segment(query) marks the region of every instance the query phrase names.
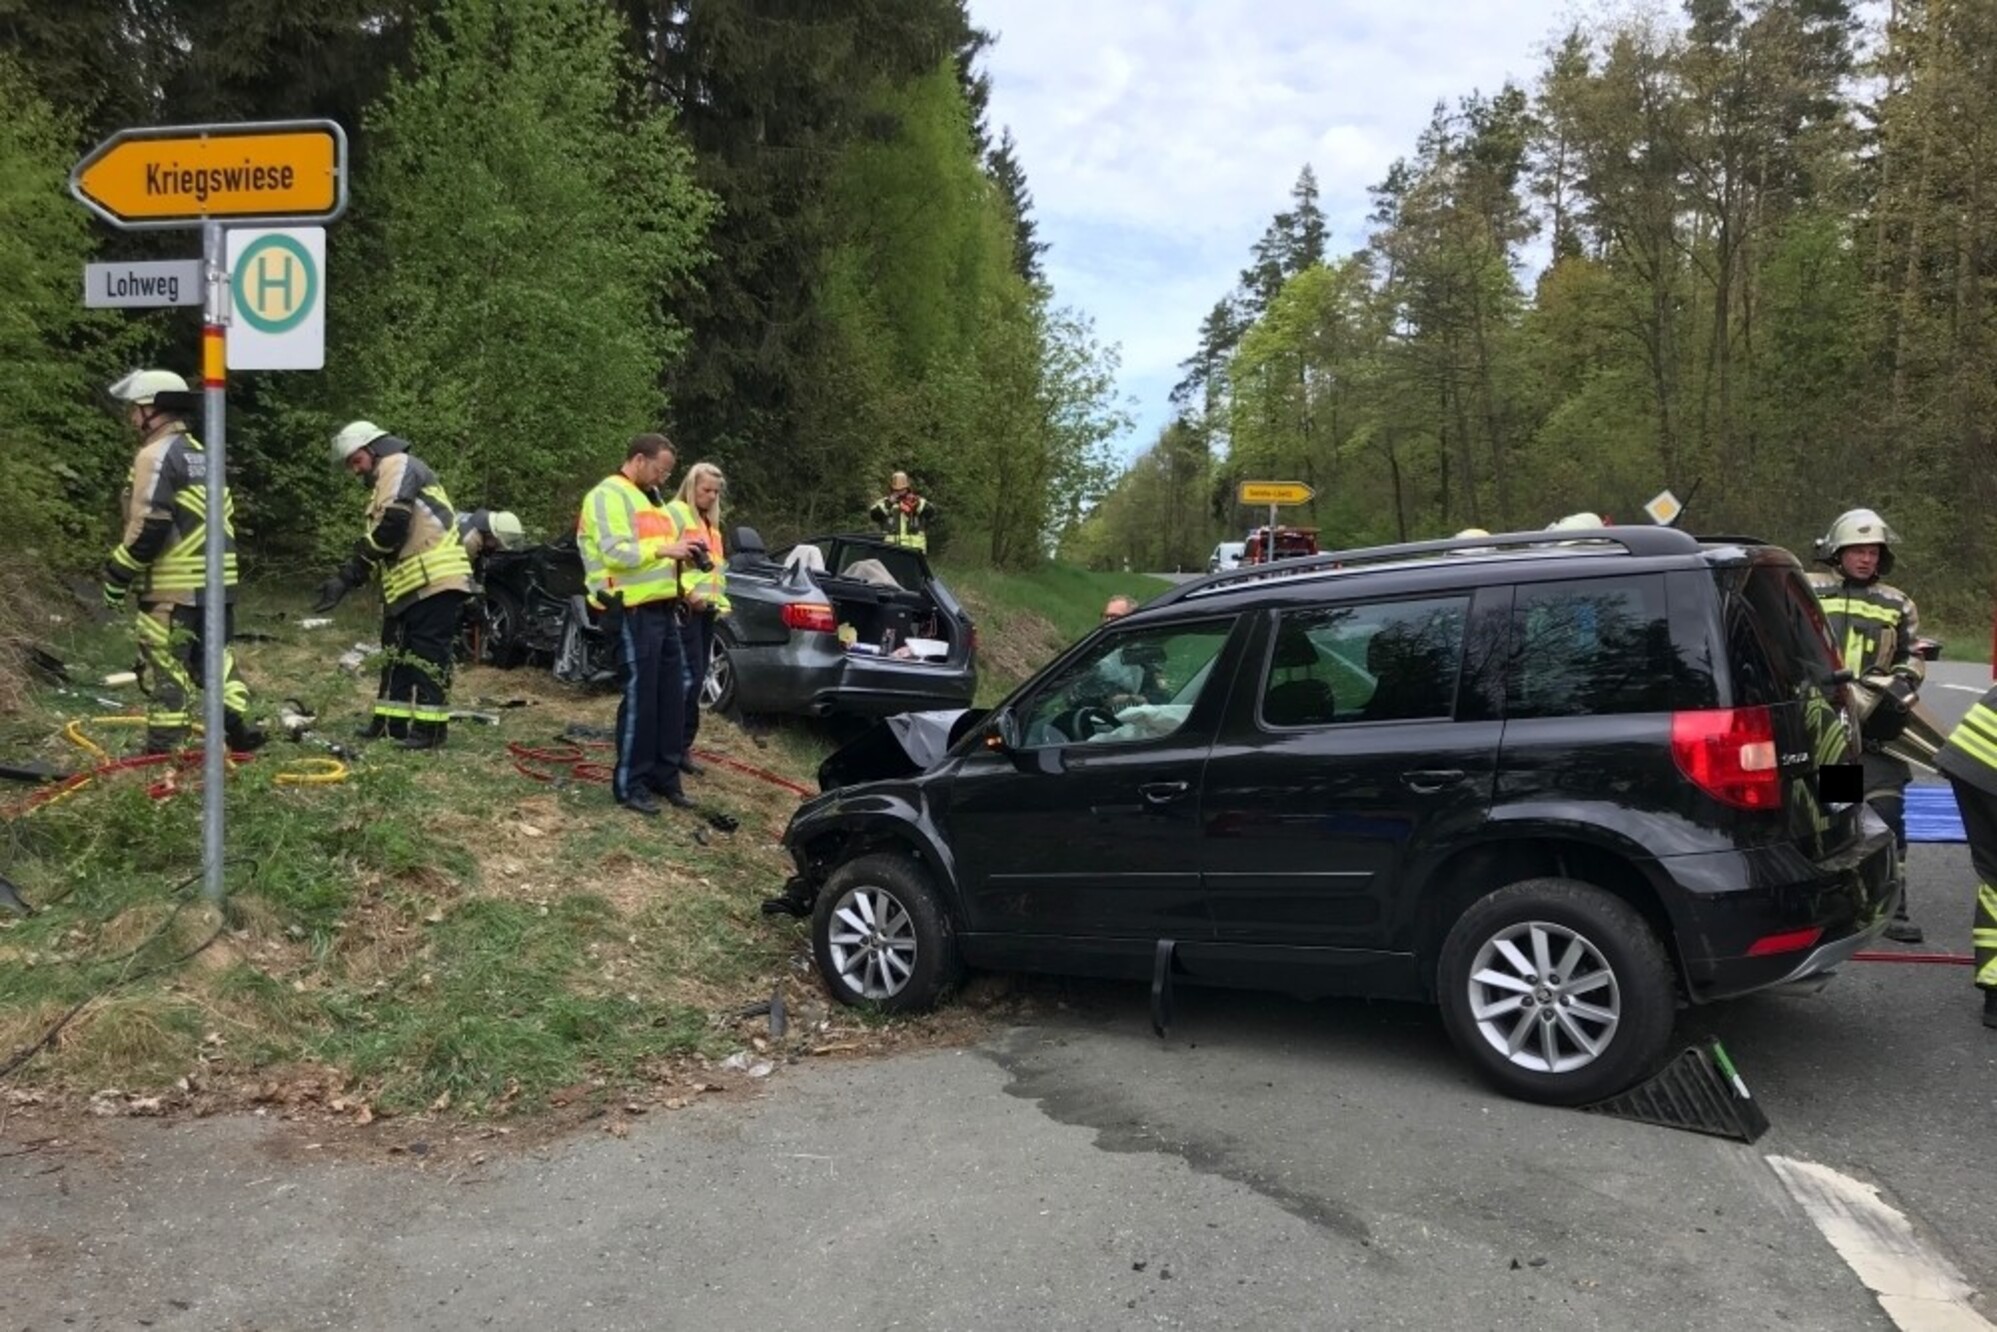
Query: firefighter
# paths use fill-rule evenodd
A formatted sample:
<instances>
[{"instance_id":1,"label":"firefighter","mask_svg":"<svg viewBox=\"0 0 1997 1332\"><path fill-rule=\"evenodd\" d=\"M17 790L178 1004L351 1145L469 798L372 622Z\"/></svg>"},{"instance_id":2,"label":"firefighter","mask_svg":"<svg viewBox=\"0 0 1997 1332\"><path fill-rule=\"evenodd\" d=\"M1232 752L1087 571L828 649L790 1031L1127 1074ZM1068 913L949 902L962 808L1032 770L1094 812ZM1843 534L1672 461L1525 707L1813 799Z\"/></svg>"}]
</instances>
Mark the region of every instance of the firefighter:
<instances>
[{"instance_id":1,"label":"firefighter","mask_svg":"<svg viewBox=\"0 0 1997 1332\"><path fill-rule=\"evenodd\" d=\"M106 559L102 574L104 604L116 611L135 599L138 667L148 698L145 752L170 753L184 746L192 724L190 705L195 689L205 686L206 454L185 423L199 399L180 375L157 369L132 372L110 387L109 396L125 405L127 420L140 439L123 498L122 537ZM227 640L233 631L233 604L238 575L233 533L233 499L226 487L223 494L225 611L221 685L227 743L236 751L260 748L266 738L248 721L248 691L238 676Z\"/></svg>"},{"instance_id":2,"label":"firefighter","mask_svg":"<svg viewBox=\"0 0 1997 1332\"><path fill-rule=\"evenodd\" d=\"M680 771L687 775L700 776L703 771L691 756L700 723L700 700L718 621L732 610L726 591L726 556L721 531L721 498L726 479L718 465L699 461L688 470L675 499L666 506L676 531L688 546L688 557L682 562L680 584L682 653L686 685Z\"/></svg>"},{"instance_id":3,"label":"firefighter","mask_svg":"<svg viewBox=\"0 0 1997 1332\"><path fill-rule=\"evenodd\" d=\"M631 812L650 817L660 815L658 797L682 809L694 804L681 787L687 682L680 625L681 564L691 551L657 497L675 465L674 452L667 437L653 433L633 437L621 468L588 492L578 519L578 543L589 601L603 612L603 632L617 646L621 693L616 726L617 753L612 782L614 799Z\"/></svg>"},{"instance_id":4,"label":"firefighter","mask_svg":"<svg viewBox=\"0 0 1997 1332\"><path fill-rule=\"evenodd\" d=\"M936 506L913 490L907 472L897 471L891 475L891 492L875 502L869 510L871 519L883 528L889 543L918 551L926 551L928 528L935 522L938 512Z\"/></svg>"},{"instance_id":5,"label":"firefighter","mask_svg":"<svg viewBox=\"0 0 1997 1332\"><path fill-rule=\"evenodd\" d=\"M454 526L456 533L474 567L478 567L485 557L497 551L513 551L525 546L525 531L519 519L513 512L482 509L455 515Z\"/></svg>"},{"instance_id":6,"label":"firefighter","mask_svg":"<svg viewBox=\"0 0 1997 1332\"><path fill-rule=\"evenodd\" d=\"M1886 937L1900 943L1921 943L1925 935L1910 917L1906 900L1904 792L1913 775L1907 763L1882 751L1904 723L1924 677L1924 663L1914 650L1919 621L1915 604L1905 592L1882 581L1893 570L1897 536L1876 511L1860 507L1841 514L1816 543L1814 555L1831 572L1812 572L1810 578L1846 671L1880 689L1880 705L1871 711L1862 728L1864 797L1895 834L1902 892Z\"/></svg>"},{"instance_id":7,"label":"firefighter","mask_svg":"<svg viewBox=\"0 0 1997 1332\"><path fill-rule=\"evenodd\" d=\"M364 739L387 735L409 749L426 750L444 746L448 733L448 701L454 640L471 581L470 559L456 531L454 509L436 472L409 450L409 444L364 419L344 426L331 440L331 457L371 490L364 531L348 561L322 584L314 611L330 611L353 587L378 576L383 604L382 642L384 661L372 716L359 733Z\"/></svg>"},{"instance_id":8,"label":"firefighter","mask_svg":"<svg viewBox=\"0 0 1997 1332\"><path fill-rule=\"evenodd\" d=\"M1986 1027L1997 1028L1997 687L1990 688L1952 731L1935 764L1950 780L1962 817L1970 849L1972 867L1978 880L1972 923L1973 981L1983 992L1982 1022Z\"/></svg>"}]
</instances>

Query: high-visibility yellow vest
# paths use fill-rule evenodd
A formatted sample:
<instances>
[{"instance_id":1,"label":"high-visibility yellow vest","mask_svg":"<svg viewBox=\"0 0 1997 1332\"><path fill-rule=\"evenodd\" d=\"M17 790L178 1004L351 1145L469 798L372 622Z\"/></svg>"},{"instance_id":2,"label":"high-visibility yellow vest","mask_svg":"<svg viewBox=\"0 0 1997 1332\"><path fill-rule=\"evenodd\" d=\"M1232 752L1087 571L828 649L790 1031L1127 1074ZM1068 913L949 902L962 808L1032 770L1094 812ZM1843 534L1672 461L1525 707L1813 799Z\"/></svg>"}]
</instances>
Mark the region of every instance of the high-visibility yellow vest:
<instances>
[{"instance_id":1,"label":"high-visibility yellow vest","mask_svg":"<svg viewBox=\"0 0 1997 1332\"><path fill-rule=\"evenodd\" d=\"M627 608L675 598L679 595L678 562L662 553L662 548L678 539L677 528L668 510L620 472L603 479L585 498L578 520L578 541L590 603L602 608L615 595Z\"/></svg>"},{"instance_id":2,"label":"high-visibility yellow vest","mask_svg":"<svg viewBox=\"0 0 1997 1332\"><path fill-rule=\"evenodd\" d=\"M441 592L469 590L472 571L469 555L456 535L454 507L434 470L404 448L378 457L366 520L369 544L374 546L373 533L390 508L400 505L408 507L411 518L400 546L393 550L382 549L379 570L384 607L391 613L399 613L418 600Z\"/></svg>"},{"instance_id":3,"label":"high-visibility yellow vest","mask_svg":"<svg viewBox=\"0 0 1997 1332\"><path fill-rule=\"evenodd\" d=\"M1997 686L1993 686L1974 705L1950 733L1944 747L1937 756L1936 765L1942 772L1983 790L1997 794Z\"/></svg>"},{"instance_id":4,"label":"high-visibility yellow vest","mask_svg":"<svg viewBox=\"0 0 1997 1332\"><path fill-rule=\"evenodd\" d=\"M140 447L128 474L122 540L110 553L109 560L132 575L133 592L139 600L197 606L204 600L207 487L205 452L199 442L183 430L168 430ZM149 518L167 518L172 525L167 547L145 562L131 552ZM225 488L223 500L224 526L224 585L232 590L238 582L238 566L234 543L232 494Z\"/></svg>"},{"instance_id":5,"label":"high-visibility yellow vest","mask_svg":"<svg viewBox=\"0 0 1997 1332\"><path fill-rule=\"evenodd\" d=\"M705 542L713 568L704 572L691 560L681 561L680 586L682 595L700 598L718 613L727 614L731 608L726 592L726 558L720 531L704 519L691 503L682 499L676 499L665 507L678 533L687 540Z\"/></svg>"}]
</instances>

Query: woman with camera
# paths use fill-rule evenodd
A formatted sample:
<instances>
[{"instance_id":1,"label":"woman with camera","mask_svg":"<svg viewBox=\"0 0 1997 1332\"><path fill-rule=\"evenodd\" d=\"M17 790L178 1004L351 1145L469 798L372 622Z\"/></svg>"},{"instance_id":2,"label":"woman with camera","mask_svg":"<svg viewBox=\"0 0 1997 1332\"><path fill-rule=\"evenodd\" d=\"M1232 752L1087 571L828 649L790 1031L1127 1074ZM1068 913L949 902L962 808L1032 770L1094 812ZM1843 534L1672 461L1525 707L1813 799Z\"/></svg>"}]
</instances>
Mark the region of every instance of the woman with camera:
<instances>
[{"instance_id":1,"label":"woman with camera","mask_svg":"<svg viewBox=\"0 0 1997 1332\"><path fill-rule=\"evenodd\" d=\"M700 721L700 697L711 654L716 621L730 611L725 582L726 558L721 532L721 495L726 482L720 467L701 461L689 468L676 497L666 508L690 552L681 565L681 634L687 682L681 771L692 776L702 773L690 754Z\"/></svg>"}]
</instances>

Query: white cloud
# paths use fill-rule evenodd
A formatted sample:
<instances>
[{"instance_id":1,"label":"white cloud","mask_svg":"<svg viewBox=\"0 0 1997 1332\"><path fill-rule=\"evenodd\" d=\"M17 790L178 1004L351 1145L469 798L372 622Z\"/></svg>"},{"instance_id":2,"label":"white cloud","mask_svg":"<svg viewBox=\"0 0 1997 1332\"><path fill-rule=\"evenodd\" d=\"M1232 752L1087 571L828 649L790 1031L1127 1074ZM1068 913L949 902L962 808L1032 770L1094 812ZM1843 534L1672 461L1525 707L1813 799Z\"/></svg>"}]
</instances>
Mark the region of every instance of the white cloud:
<instances>
[{"instance_id":1,"label":"white cloud","mask_svg":"<svg viewBox=\"0 0 1997 1332\"><path fill-rule=\"evenodd\" d=\"M1364 240L1369 194L1395 158L1411 153L1437 102L1533 79L1562 13L1546 0L1219 0L970 0L973 20L999 37L985 61L993 82L990 124L1011 127L1032 190L1040 238L1051 244L1047 267L1061 300L1095 315L1102 336L1123 346L1125 389L1139 397L1135 447L1148 443L1167 418L1166 391L1194 346L1199 319L1233 286L1252 246L1307 161L1317 173L1334 246L1349 250Z\"/></svg>"}]
</instances>

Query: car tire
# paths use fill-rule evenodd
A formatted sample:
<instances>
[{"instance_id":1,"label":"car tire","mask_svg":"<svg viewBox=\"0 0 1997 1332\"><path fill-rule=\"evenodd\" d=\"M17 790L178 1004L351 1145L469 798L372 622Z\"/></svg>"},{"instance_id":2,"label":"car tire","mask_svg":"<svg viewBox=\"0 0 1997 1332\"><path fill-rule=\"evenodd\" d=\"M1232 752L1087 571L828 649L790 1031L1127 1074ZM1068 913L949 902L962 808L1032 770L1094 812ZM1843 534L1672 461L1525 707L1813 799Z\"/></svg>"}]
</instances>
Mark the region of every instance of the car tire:
<instances>
[{"instance_id":1,"label":"car tire","mask_svg":"<svg viewBox=\"0 0 1997 1332\"><path fill-rule=\"evenodd\" d=\"M734 661L723 633L718 627L712 637L709 658L702 678L699 705L717 715L726 713L735 706L737 695L737 678Z\"/></svg>"},{"instance_id":2,"label":"car tire","mask_svg":"<svg viewBox=\"0 0 1997 1332\"><path fill-rule=\"evenodd\" d=\"M905 855L875 853L859 857L833 871L819 891L813 917L812 938L815 961L833 996L846 1005L869 1005L889 1013L926 1012L958 979L961 968L950 917L927 872Z\"/></svg>"},{"instance_id":3,"label":"car tire","mask_svg":"<svg viewBox=\"0 0 1997 1332\"><path fill-rule=\"evenodd\" d=\"M1474 902L1452 926L1441 948L1436 979L1444 1023L1452 1041L1487 1081L1517 1098L1564 1107L1589 1103L1621 1092L1655 1069L1669 1040L1676 1016L1676 990L1669 958L1648 921L1629 903L1593 885L1567 879L1543 878L1513 883Z\"/></svg>"},{"instance_id":4,"label":"car tire","mask_svg":"<svg viewBox=\"0 0 1997 1332\"><path fill-rule=\"evenodd\" d=\"M518 598L506 589L488 587L481 596L478 607L478 662L482 664L505 668L517 665L523 655L521 639L525 625L525 611Z\"/></svg>"}]
</instances>

